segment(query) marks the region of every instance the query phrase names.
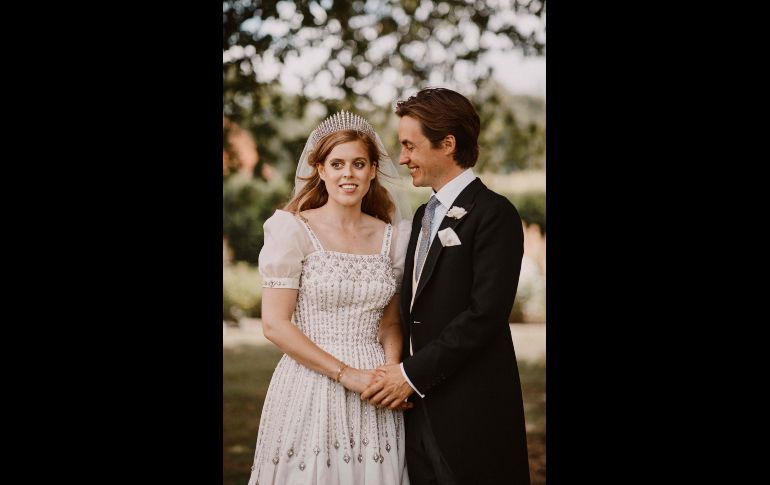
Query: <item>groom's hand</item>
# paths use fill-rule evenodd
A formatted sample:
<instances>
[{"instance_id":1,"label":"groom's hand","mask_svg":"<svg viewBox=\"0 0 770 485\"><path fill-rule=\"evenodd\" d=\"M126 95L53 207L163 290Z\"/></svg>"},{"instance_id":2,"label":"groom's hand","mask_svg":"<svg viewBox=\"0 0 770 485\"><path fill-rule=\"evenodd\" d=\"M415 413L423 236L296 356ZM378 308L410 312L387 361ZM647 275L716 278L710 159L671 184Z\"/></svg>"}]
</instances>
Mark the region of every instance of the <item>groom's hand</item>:
<instances>
[{"instance_id":1,"label":"groom's hand","mask_svg":"<svg viewBox=\"0 0 770 485\"><path fill-rule=\"evenodd\" d=\"M383 365L375 371L375 380L364 391L361 395L361 399L368 400L370 404L377 406L386 407L393 410L403 406L405 401L414 391L405 379L398 364Z\"/></svg>"}]
</instances>

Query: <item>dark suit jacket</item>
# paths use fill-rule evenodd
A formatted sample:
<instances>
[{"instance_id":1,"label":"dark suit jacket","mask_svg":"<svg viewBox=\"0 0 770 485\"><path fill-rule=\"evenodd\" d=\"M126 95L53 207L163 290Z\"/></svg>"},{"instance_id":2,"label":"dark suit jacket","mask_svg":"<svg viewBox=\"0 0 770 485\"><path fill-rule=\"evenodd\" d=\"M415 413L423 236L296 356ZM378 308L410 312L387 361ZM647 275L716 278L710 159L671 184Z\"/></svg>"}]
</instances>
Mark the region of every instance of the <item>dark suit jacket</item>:
<instances>
[{"instance_id":1,"label":"dark suit jacket","mask_svg":"<svg viewBox=\"0 0 770 485\"><path fill-rule=\"evenodd\" d=\"M403 363L405 371L416 388L426 396L423 402L441 452L461 484L530 484L521 387L508 320L516 293L523 254L523 232L520 218L514 206L504 197L491 191L477 178L460 193L453 205L466 209L467 214L459 219L444 217L439 230L452 226L462 245L443 247L437 235L426 258L411 310L412 276L417 240L425 204L416 211L407 252L401 294L401 315L404 338ZM411 335L415 355L409 357L409 339ZM421 399L415 393L410 399Z\"/></svg>"}]
</instances>

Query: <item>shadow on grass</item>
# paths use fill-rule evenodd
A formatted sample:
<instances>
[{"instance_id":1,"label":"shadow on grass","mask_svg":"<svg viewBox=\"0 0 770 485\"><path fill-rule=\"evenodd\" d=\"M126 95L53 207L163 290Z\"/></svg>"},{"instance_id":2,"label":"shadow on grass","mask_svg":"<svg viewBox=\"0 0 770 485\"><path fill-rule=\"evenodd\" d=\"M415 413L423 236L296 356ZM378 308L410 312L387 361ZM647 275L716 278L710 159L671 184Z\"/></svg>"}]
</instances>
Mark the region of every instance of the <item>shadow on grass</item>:
<instances>
[{"instance_id":1,"label":"shadow on grass","mask_svg":"<svg viewBox=\"0 0 770 485\"><path fill-rule=\"evenodd\" d=\"M223 429L223 485L246 485L250 473L263 403L274 368L282 354L277 348L270 346L244 346L224 350L223 365ZM529 364L522 361L519 365L523 391L529 450L530 472L533 485L545 485L545 364Z\"/></svg>"}]
</instances>

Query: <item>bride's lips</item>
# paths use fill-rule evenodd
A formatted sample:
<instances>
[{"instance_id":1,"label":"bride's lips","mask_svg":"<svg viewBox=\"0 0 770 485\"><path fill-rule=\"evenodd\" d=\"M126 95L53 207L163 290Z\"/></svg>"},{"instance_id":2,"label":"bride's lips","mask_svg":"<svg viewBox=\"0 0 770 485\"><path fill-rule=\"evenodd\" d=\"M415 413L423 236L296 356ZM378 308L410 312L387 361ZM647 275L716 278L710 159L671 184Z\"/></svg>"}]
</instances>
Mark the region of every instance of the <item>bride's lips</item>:
<instances>
[{"instance_id":1,"label":"bride's lips","mask_svg":"<svg viewBox=\"0 0 770 485\"><path fill-rule=\"evenodd\" d=\"M346 193L353 193L358 188L358 184L340 184L339 187Z\"/></svg>"}]
</instances>

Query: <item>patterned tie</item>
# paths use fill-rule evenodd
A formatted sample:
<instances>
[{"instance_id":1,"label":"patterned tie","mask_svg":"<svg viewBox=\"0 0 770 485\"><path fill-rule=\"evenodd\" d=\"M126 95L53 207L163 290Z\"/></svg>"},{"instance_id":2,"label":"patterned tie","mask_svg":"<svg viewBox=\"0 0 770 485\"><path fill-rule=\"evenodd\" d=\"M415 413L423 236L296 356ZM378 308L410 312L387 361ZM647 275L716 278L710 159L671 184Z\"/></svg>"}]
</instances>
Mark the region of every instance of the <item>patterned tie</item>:
<instances>
[{"instance_id":1,"label":"patterned tie","mask_svg":"<svg viewBox=\"0 0 770 485\"><path fill-rule=\"evenodd\" d=\"M430 244L431 224L434 215L434 211L439 202L435 196L432 196L427 204L422 220L421 237L420 245L418 249L416 272L416 280L419 281L423 265L427 255Z\"/></svg>"}]
</instances>

